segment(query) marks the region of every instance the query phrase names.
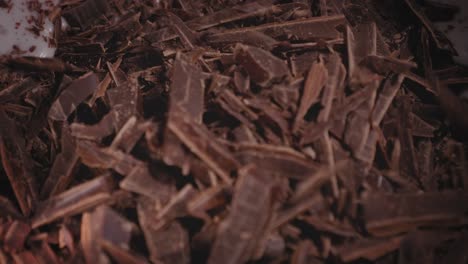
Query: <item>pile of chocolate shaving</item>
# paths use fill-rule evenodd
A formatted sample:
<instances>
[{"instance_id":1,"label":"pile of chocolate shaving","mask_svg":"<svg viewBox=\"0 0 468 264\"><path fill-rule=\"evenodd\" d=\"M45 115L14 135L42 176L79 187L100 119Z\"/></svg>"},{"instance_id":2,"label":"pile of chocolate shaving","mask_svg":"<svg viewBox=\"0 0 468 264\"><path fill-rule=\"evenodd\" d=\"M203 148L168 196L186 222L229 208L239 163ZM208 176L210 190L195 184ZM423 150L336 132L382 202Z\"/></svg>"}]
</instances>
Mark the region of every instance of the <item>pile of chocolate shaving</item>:
<instances>
[{"instance_id":1,"label":"pile of chocolate shaving","mask_svg":"<svg viewBox=\"0 0 468 264\"><path fill-rule=\"evenodd\" d=\"M62 16L70 23L68 31L56 31L58 49L55 59L3 57L0 62L0 263L297 263L367 263L390 264L438 263L467 264L468 224L467 102L461 97L468 84L468 68L452 62L454 51L443 35L432 27L433 12L426 12L430 7L413 0L274 0L160 1L86 0L62 2L55 19L58 26ZM457 7L442 5L438 7L452 12Z\"/></svg>"}]
</instances>

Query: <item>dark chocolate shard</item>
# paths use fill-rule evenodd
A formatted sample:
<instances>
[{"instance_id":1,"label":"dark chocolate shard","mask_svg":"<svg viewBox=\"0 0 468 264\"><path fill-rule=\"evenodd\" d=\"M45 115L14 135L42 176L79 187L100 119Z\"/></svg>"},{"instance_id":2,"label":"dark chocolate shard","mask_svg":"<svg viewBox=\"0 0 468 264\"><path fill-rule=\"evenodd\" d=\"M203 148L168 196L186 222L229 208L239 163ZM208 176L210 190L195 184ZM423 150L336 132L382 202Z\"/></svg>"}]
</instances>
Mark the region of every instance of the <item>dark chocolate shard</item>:
<instances>
[{"instance_id":1,"label":"dark chocolate shard","mask_svg":"<svg viewBox=\"0 0 468 264\"><path fill-rule=\"evenodd\" d=\"M306 216L302 216L298 218L306 222L318 230L338 236L342 237L351 238L356 238L360 236L353 228L349 223L338 221L340 220L332 220L326 219L322 217L311 215Z\"/></svg>"},{"instance_id":2,"label":"dark chocolate shard","mask_svg":"<svg viewBox=\"0 0 468 264\"><path fill-rule=\"evenodd\" d=\"M198 42L198 40L196 34L197 33L192 32L192 30L178 17L174 14L168 11L167 15L171 24L171 26L173 29L178 35L184 46L187 50L193 50Z\"/></svg>"},{"instance_id":3,"label":"dark chocolate shard","mask_svg":"<svg viewBox=\"0 0 468 264\"><path fill-rule=\"evenodd\" d=\"M11 254L11 256L13 259L14 263L23 264L40 264L37 259L33 254L31 251L22 251L22 252Z\"/></svg>"},{"instance_id":4,"label":"dark chocolate shard","mask_svg":"<svg viewBox=\"0 0 468 264\"><path fill-rule=\"evenodd\" d=\"M59 258L57 255L46 241L42 241L39 246L34 247L33 250L35 256L39 263L41 263L60 264Z\"/></svg>"},{"instance_id":5,"label":"dark chocolate shard","mask_svg":"<svg viewBox=\"0 0 468 264\"><path fill-rule=\"evenodd\" d=\"M401 74L406 74L411 73L411 70L417 67L417 64L411 61L403 60L388 56L370 55L365 58L362 63L377 73L384 75L390 72Z\"/></svg>"},{"instance_id":6,"label":"dark chocolate shard","mask_svg":"<svg viewBox=\"0 0 468 264\"><path fill-rule=\"evenodd\" d=\"M256 47L264 49L269 51L279 46L282 43L269 36L264 33L257 31L249 31L242 34L234 34L229 36L219 35L212 35L208 37L208 41L212 46L216 46L231 45L239 43Z\"/></svg>"},{"instance_id":7,"label":"dark chocolate shard","mask_svg":"<svg viewBox=\"0 0 468 264\"><path fill-rule=\"evenodd\" d=\"M113 113L108 113L97 123L93 125L89 125L78 123L74 123L70 125L71 135L76 138L96 141L100 141L103 138L110 135L114 132L114 121L113 117L114 117Z\"/></svg>"},{"instance_id":8,"label":"dark chocolate shard","mask_svg":"<svg viewBox=\"0 0 468 264\"><path fill-rule=\"evenodd\" d=\"M279 81L289 75L289 70L287 66L284 61L276 57L267 51L256 47L238 44L235 49L235 58L238 63L243 66L249 75L252 80L261 86L265 87L270 85L271 83Z\"/></svg>"},{"instance_id":9,"label":"dark chocolate shard","mask_svg":"<svg viewBox=\"0 0 468 264\"><path fill-rule=\"evenodd\" d=\"M176 119L175 115L179 108L184 110L188 117L198 124L201 124L204 111L205 85L205 77L200 69L195 64L190 62L188 57L180 53L176 55L176 60L173 67L173 75L179 77L174 79L171 86L170 97L169 103L168 124L172 123L172 120ZM164 154L163 160L170 165L176 165L182 168L183 173L186 174L190 171L190 164L186 150L176 135L167 128L165 135L163 148Z\"/></svg>"},{"instance_id":10,"label":"dark chocolate shard","mask_svg":"<svg viewBox=\"0 0 468 264\"><path fill-rule=\"evenodd\" d=\"M443 46L439 39L438 35L436 34L435 29L431 22L427 17L423 9L416 1L410 0L406 0L403 2L405 2L411 11L420 21L425 28L430 34L432 38L432 39L439 49L443 49Z\"/></svg>"},{"instance_id":11,"label":"dark chocolate shard","mask_svg":"<svg viewBox=\"0 0 468 264\"><path fill-rule=\"evenodd\" d=\"M412 133L410 118L410 115L407 114L411 112L411 99L407 97L402 97L404 98L400 98L398 107L399 115L399 120L398 120L400 124L397 128L398 137L401 144L400 169L400 173L404 176L409 177L413 177L418 174L418 167L416 154L416 150Z\"/></svg>"},{"instance_id":12,"label":"dark chocolate shard","mask_svg":"<svg viewBox=\"0 0 468 264\"><path fill-rule=\"evenodd\" d=\"M76 66L57 58L48 58L26 57L15 57L8 60L8 65L14 69L20 69L25 71L29 71L36 72L36 71L43 72L83 72L84 70Z\"/></svg>"},{"instance_id":13,"label":"dark chocolate shard","mask_svg":"<svg viewBox=\"0 0 468 264\"><path fill-rule=\"evenodd\" d=\"M123 175L127 175L131 172L133 168L144 163L136 159L132 156L121 151L113 148L99 148L96 144L89 141L81 140L77 142L77 153L81 159L82 163L92 168L101 168L108 169L112 168L117 172Z\"/></svg>"},{"instance_id":14,"label":"dark chocolate shard","mask_svg":"<svg viewBox=\"0 0 468 264\"><path fill-rule=\"evenodd\" d=\"M229 150L225 148L225 146L218 142L214 136L203 126L196 123L188 115L185 111L176 109L175 111L171 112L172 117L168 122L169 131L175 134L187 147L191 151L203 161L205 162L207 166L220 176L223 181L230 183L231 181L231 173L238 167L238 163L232 155Z\"/></svg>"},{"instance_id":15,"label":"dark chocolate shard","mask_svg":"<svg viewBox=\"0 0 468 264\"><path fill-rule=\"evenodd\" d=\"M187 185L176 193L166 205L160 210L156 216L156 219L160 222L155 224L154 228L158 229L157 225L162 226L176 218L187 216L189 212L187 206L190 200L193 199L197 192L191 185Z\"/></svg>"},{"instance_id":16,"label":"dark chocolate shard","mask_svg":"<svg viewBox=\"0 0 468 264\"><path fill-rule=\"evenodd\" d=\"M31 230L31 226L28 223L16 220L10 225L8 230L7 230L3 239L3 247L6 252L18 252L23 250L26 239L29 234Z\"/></svg>"},{"instance_id":17,"label":"dark chocolate shard","mask_svg":"<svg viewBox=\"0 0 468 264\"><path fill-rule=\"evenodd\" d=\"M422 141L418 144L417 152L418 156L419 180L425 190L433 191L437 189L437 185L436 180L434 177L434 155L433 144L428 140Z\"/></svg>"},{"instance_id":18,"label":"dark chocolate shard","mask_svg":"<svg viewBox=\"0 0 468 264\"><path fill-rule=\"evenodd\" d=\"M311 106L318 101L320 93L327 82L328 76L328 72L322 60L318 62L314 62L311 67L308 73L307 78L305 82L303 91L298 110L295 119L293 127L293 132L297 130L302 123L304 117Z\"/></svg>"},{"instance_id":19,"label":"dark chocolate shard","mask_svg":"<svg viewBox=\"0 0 468 264\"><path fill-rule=\"evenodd\" d=\"M372 112L372 118L371 116L373 126L379 126L391 104L398 91L399 90L404 79L402 75L393 75L386 80L383 88L379 94L376 101L374 108Z\"/></svg>"},{"instance_id":20,"label":"dark chocolate shard","mask_svg":"<svg viewBox=\"0 0 468 264\"><path fill-rule=\"evenodd\" d=\"M333 173L339 173L349 168L347 160L338 162L334 167L333 170L327 166L328 167L323 167L317 170L315 173L308 175L309 176L302 181L297 184L296 190L293 196L291 197L290 202L294 203L299 201L307 196L311 195L313 193L318 191L322 185L331 180Z\"/></svg>"},{"instance_id":21,"label":"dark chocolate shard","mask_svg":"<svg viewBox=\"0 0 468 264\"><path fill-rule=\"evenodd\" d=\"M416 264L433 263L438 262L436 255L438 255L437 250L440 247L449 240L457 239L458 234L449 231L445 232L429 231L424 231L416 230L409 233L404 237L402 241L399 249L398 260L399 263L406 264L412 263ZM449 263L455 263L454 261Z\"/></svg>"},{"instance_id":22,"label":"dark chocolate shard","mask_svg":"<svg viewBox=\"0 0 468 264\"><path fill-rule=\"evenodd\" d=\"M336 248L332 249L332 252L338 256L343 262L349 262L360 259L366 259L370 261L374 261L383 256L398 249L402 240L402 236L393 237L382 239L365 239L359 240L355 242L345 244Z\"/></svg>"},{"instance_id":23,"label":"dark chocolate shard","mask_svg":"<svg viewBox=\"0 0 468 264\"><path fill-rule=\"evenodd\" d=\"M177 76L172 82L170 94L170 112L173 112L172 108L180 107L186 111L193 119L197 123L201 123L204 110L205 85L204 81L206 78L202 71L197 67L195 63L191 62L188 57L180 53L179 53L176 58L173 68L173 76Z\"/></svg>"},{"instance_id":24,"label":"dark chocolate shard","mask_svg":"<svg viewBox=\"0 0 468 264\"><path fill-rule=\"evenodd\" d=\"M238 34L238 36L250 31L258 31L277 39L292 39L300 41L311 41L335 39L341 37L341 33L337 29L337 27L345 24L345 17L341 14L336 16L329 16L315 17L282 22L277 22L251 27L247 27L236 29L228 30L221 33L216 33L208 37L208 39L212 38L217 39L227 38L228 39Z\"/></svg>"},{"instance_id":25,"label":"dark chocolate shard","mask_svg":"<svg viewBox=\"0 0 468 264\"><path fill-rule=\"evenodd\" d=\"M457 135L462 138L466 138L466 133L464 132L468 130L468 119L465 114L468 109L468 104L464 102L451 91L448 86L436 83L438 98L441 107L447 116L447 117L452 124Z\"/></svg>"},{"instance_id":26,"label":"dark chocolate shard","mask_svg":"<svg viewBox=\"0 0 468 264\"><path fill-rule=\"evenodd\" d=\"M106 253L111 256L111 257L116 263L121 264L146 264L148 263L145 258L127 249L122 248L122 247L109 242L105 240L101 242L101 246Z\"/></svg>"},{"instance_id":27,"label":"dark chocolate shard","mask_svg":"<svg viewBox=\"0 0 468 264\"><path fill-rule=\"evenodd\" d=\"M323 108L320 113L317 119L320 122L327 122L331 114L333 101L337 93L343 89L344 83L346 76L346 69L342 62L341 57L337 54L333 54L328 57L328 61L326 62L326 66L328 73L327 83L326 84L321 101Z\"/></svg>"},{"instance_id":28,"label":"dark chocolate shard","mask_svg":"<svg viewBox=\"0 0 468 264\"><path fill-rule=\"evenodd\" d=\"M138 141L143 135L151 126L151 122L142 122L137 120L139 119L135 116L131 116L127 121L122 127L115 137L110 147L115 148L121 150L126 153L130 152L134 148Z\"/></svg>"},{"instance_id":29,"label":"dark chocolate shard","mask_svg":"<svg viewBox=\"0 0 468 264\"><path fill-rule=\"evenodd\" d=\"M128 80L123 82L119 85L113 89L107 90L107 95L109 98L113 116L115 128L118 132L131 116L139 116L139 89L137 79L131 78Z\"/></svg>"},{"instance_id":30,"label":"dark chocolate shard","mask_svg":"<svg viewBox=\"0 0 468 264\"><path fill-rule=\"evenodd\" d=\"M317 123L311 123L304 127L303 131L303 137L301 140L301 144L307 144L312 142L316 140L322 136L324 131L328 130L334 126L336 122L342 121L351 111L355 110L368 100L369 97L375 93L375 87L367 87L360 90L347 97L338 105L334 108L329 117L329 121L325 122Z\"/></svg>"},{"instance_id":31,"label":"dark chocolate shard","mask_svg":"<svg viewBox=\"0 0 468 264\"><path fill-rule=\"evenodd\" d=\"M93 73L88 73L75 80L67 87L61 93L52 105L49 111L48 117L53 120L60 121L65 121L68 117L76 108L83 101L97 89L99 82L97 75Z\"/></svg>"},{"instance_id":32,"label":"dark chocolate shard","mask_svg":"<svg viewBox=\"0 0 468 264\"><path fill-rule=\"evenodd\" d=\"M145 199L140 199L137 208L139 222L142 228L148 249L150 253L150 259L153 263L157 263L161 261L167 263L190 263L190 249L188 233L177 221L171 221L168 225L161 228L159 230L154 228L155 221L154 216L157 213L155 205L153 200Z\"/></svg>"},{"instance_id":33,"label":"dark chocolate shard","mask_svg":"<svg viewBox=\"0 0 468 264\"><path fill-rule=\"evenodd\" d=\"M170 185L162 182L154 178L149 170L146 166L142 165L134 168L120 183L120 187L125 190L131 191L148 197L160 202L161 203L165 203L169 201L172 196L172 194L176 192L175 186ZM153 190L159 190L156 192Z\"/></svg>"},{"instance_id":34,"label":"dark chocolate shard","mask_svg":"<svg viewBox=\"0 0 468 264\"><path fill-rule=\"evenodd\" d=\"M213 13L195 18L187 22L187 25L191 28L197 30L202 30L206 29L223 24L252 17L259 16L266 14L267 12L274 11L277 7L273 5L274 1L270 0L261 0L253 2L248 2L230 7L227 7Z\"/></svg>"},{"instance_id":35,"label":"dark chocolate shard","mask_svg":"<svg viewBox=\"0 0 468 264\"><path fill-rule=\"evenodd\" d=\"M272 145L250 144L240 144L235 155L242 163L247 164L251 163L256 165L263 170L264 170L273 175L283 176L288 178L297 179L303 179L308 177L317 171L318 167L311 161L307 159L305 155L287 147L280 147Z\"/></svg>"},{"instance_id":36,"label":"dark chocolate shard","mask_svg":"<svg viewBox=\"0 0 468 264\"><path fill-rule=\"evenodd\" d=\"M0 91L0 103L4 103L9 101L13 101L17 100L17 98L21 96L33 87L37 85L35 81L31 78L30 77L25 79L24 79L19 83L15 83L7 87L5 87L1 90Z\"/></svg>"},{"instance_id":37,"label":"dark chocolate shard","mask_svg":"<svg viewBox=\"0 0 468 264\"><path fill-rule=\"evenodd\" d=\"M21 214L12 202L8 199L6 197L0 196L0 217L1 217L5 218L9 216L18 219L16 218L20 218L23 216Z\"/></svg>"},{"instance_id":38,"label":"dark chocolate shard","mask_svg":"<svg viewBox=\"0 0 468 264\"><path fill-rule=\"evenodd\" d=\"M63 12L63 15L72 26L76 26L82 28L80 29L85 29L89 27L94 24L94 22L100 18L105 18L105 16L109 14L112 10L111 6L109 1L103 0L87 0L74 7L69 9Z\"/></svg>"},{"instance_id":39,"label":"dark chocolate shard","mask_svg":"<svg viewBox=\"0 0 468 264\"><path fill-rule=\"evenodd\" d=\"M461 203L458 201L466 201L468 197L465 193L457 191L448 191L439 193L434 192L415 194L393 194L369 193L362 201L363 213L367 231L376 236L387 236L407 231L419 226L429 226L443 224L459 225L466 222L468 207L467 203Z\"/></svg>"},{"instance_id":40,"label":"dark chocolate shard","mask_svg":"<svg viewBox=\"0 0 468 264\"><path fill-rule=\"evenodd\" d=\"M68 190L41 203L35 213L31 221L32 229L54 221L60 218L77 214L89 209L100 204L104 203L110 199L111 192L113 188L113 184L109 175L104 175L90 181L83 183Z\"/></svg>"},{"instance_id":41,"label":"dark chocolate shard","mask_svg":"<svg viewBox=\"0 0 468 264\"><path fill-rule=\"evenodd\" d=\"M23 214L27 216L33 210L38 197L35 181L32 169L32 161L30 156L26 149L25 141L24 137L20 134L16 125L5 113L1 108L0 110L0 153L3 169L7 175L19 205Z\"/></svg>"},{"instance_id":42,"label":"dark chocolate shard","mask_svg":"<svg viewBox=\"0 0 468 264\"><path fill-rule=\"evenodd\" d=\"M66 125L62 126L61 139L61 151L56 157L49 173L49 175L41 189L41 197L45 198L56 195L64 191L73 180L76 169L79 164L79 157L76 152L76 144L74 139L70 133L70 128Z\"/></svg>"},{"instance_id":43,"label":"dark chocolate shard","mask_svg":"<svg viewBox=\"0 0 468 264\"><path fill-rule=\"evenodd\" d=\"M86 217L90 218L82 222L81 230L82 236L81 242L86 260L89 262L93 262L98 261L99 257L96 256L96 251L98 256L102 249L102 243L108 243L122 248L128 250L132 232L136 231L136 226L132 223L105 205L101 205Z\"/></svg>"},{"instance_id":44,"label":"dark chocolate shard","mask_svg":"<svg viewBox=\"0 0 468 264\"><path fill-rule=\"evenodd\" d=\"M190 215L200 218L206 221L206 222L210 222L211 220L210 216L207 213L208 210L216 208L218 206L226 204L226 200L223 193L227 189L222 185L218 185L213 187L206 189L196 194L187 204L187 208L186 208Z\"/></svg>"},{"instance_id":45,"label":"dark chocolate shard","mask_svg":"<svg viewBox=\"0 0 468 264\"><path fill-rule=\"evenodd\" d=\"M349 114L346 121L346 129L344 137L344 141L349 145L354 155L356 155L361 152L365 145L367 141L368 136L370 132L371 124L369 118L375 103L376 93L379 83L375 82L369 85L374 90L367 99L367 101L360 106L354 111Z\"/></svg>"},{"instance_id":46,"label":"dark chocolate shard","mask_svg":"<svg viewBox=\"0 0 468 264\"><path fill-rule=\"evenodd\" d=\"M277 228L286 224L298 216L308 210L316 211L323 210L326 205L324 198L319 192L316 192L311 195L302 199L295 203L291 204L287 204L277 212L274 220L272 226L273 228Z\"/></svg>"},{"instance_id":47,"label":"dark chocolate shard","mask_svg":"<svg viewBox=\"0 0 468 264\"><path fill-rule=\"evenodd\" d=\"M271 205L273 181L270 175L265 174L263 171L254 166L248 166L243 168L239 172L239 178L236 184L236 189L229 215L223 220L218 229L216 239L211 251L208 263L218 263L222 262L233 263L242 263L251 259L254 252L260 239L266 230L271 211L270 205ZM228 260L224 256L229 256Z\"/></svg>"},{"instance_id":48,"label":"dark chocolate shard","mask_svg":"<svg viewBox=\"0 0 468 264\"><path fill-rule=\"evenodd\" d=\"M372 76L367 68L363 67L362 63L368 56L377 55L377 29L375 23L371 23L369 24L363 24L353 29L348 26L346 29L346 35L348 58L348 72L351 83L356 85L368 83L374 81Z\"/></svg>"},{"instance_id":49,"label":"dark chocolate shard","mask_svg":"<svg viewBox=\"0 0 468 264\"><path fill-rule=\"evenodd\" d=\"M223 89L218 95L216 100L222 109L235 118L243 124L250 128L254 128L252 122L258 119L258 115L247 106L240 97L235 95L235 93L227 89Z\"/></svg>"},{"instance_id":50,"label":"dark chocolate shard","mask_svg":"<svg viewBox=\"0 0 468 264\"><path fill-rule=\"evenodd\" d=\"M303 240L298 243L298 244L293 254L291 259L291 263L296 264L323 264L324 262L318 258L320 255L319 251L318 253L318 248L314 245L312 241L308 240Z\"/></svg>"},{"instance_id":51,"label":"dark chocolate shard","mask_svg":"<svg viewBox=\"0 0 468 264\"><path fill-rule=\"evenodd\" d=\"M411 131L413 136L424 137L430 138L434 137L434 132L437 129L425 121L415 114L411 113L409 118L410 118L411 127L412 129Z\"/></svg>"}]
</instances>

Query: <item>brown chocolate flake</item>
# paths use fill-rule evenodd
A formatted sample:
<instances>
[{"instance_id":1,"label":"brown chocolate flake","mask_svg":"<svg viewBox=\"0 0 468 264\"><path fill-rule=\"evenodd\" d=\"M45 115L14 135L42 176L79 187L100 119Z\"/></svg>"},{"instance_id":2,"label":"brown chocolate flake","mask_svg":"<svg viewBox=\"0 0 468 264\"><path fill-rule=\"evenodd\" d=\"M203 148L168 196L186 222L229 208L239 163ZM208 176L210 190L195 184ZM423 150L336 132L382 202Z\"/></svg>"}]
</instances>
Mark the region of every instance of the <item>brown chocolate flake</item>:
<instances>
[{"instance_id":1,"label":"brown chocolate flake","mask_svg":"<svg viewBox=\"0 0 468 264\"><path fill-rule=\"evenodd\" d=\"M21 209L24 215L29 215L34 208L37 201L37 190L35 184L35 178L33 177L32 164L31 158L26 149L24 138L19 133L18 129L15 123L6 115L2 109L0 109L0 123L2 124L0 127L0 152L3 168L9 180Z\"/></svg>"},{"instance_id":2,"label":"brown chocolate flake","mask_svg":"<svg viewBox=\"0 0 468 264\"><path fill-rule=\"evenodd\" d=\"M270 53L262 49L250 46L238 44L235 49L235 59L242 65L249 75L252 80L261 86L269 86L272 82L279 81L283 78L289 75L289 71L286 64L280 59L274 56Z\"/></svg>"},{"instance_id":3,"label":"brown chocolate flake","mask_svg":"<svg viewBox=\"0 0 468 264\"><path fill-rule=\"evenodd\" d=\"M457 202L468 199L467 195L461 192L455 191L446 191L448 192L413 194L389 194L371 193L364 197L362 204L367 231L376 236L386 236L407 231L417 226L426 226L437 225L441 223L456 225L463 224L466 220L466 214L467 208L466 204Z\"/></svg>"},{"instance_id":4,"label":"brown chocolate flake","mask_svg":"<svg viewBox=\"0 0 468 264\"><path fill-rule=\"evenodd\" d=\"M112 10L109 2L104 0L97 0L99 1L92 0L88 0L81 3L77 6L64 11L63 15L71 25L80 27L81 29L85 29L91 26L98 19L103 17L111 12Z\"/></svg>"},{"instance_id":5,"label":"brown chocolate flake","mask_svg":"<svg viewBox=\"0 0 468 264\"><path fill-rule=\"evenodd\" d=\"M48 114L49 118L53 120L62 121L66 120L71 113L75 110L78 105L82 102L97 89L98 83L98 77L93 73L89 73L82 76L78 79L72 82L59 96L52 105Z\"/></svg>"},{"instance_id":6,"label":"brown chocolate flake","mask_svg":"<svg viewBox=\"0 0 468 264\"><path fill-rule=\"evenodd\" d=\"M113 187L109 176L101 176L97 178L79 185L47 200L41 203L32 219L31 225L34 228L47 224L60 218L76 214L108 201L110 197L110 193Z\"/></svg>"},{"instance_id":7,"label":"brown chocolate flake","mask_svg":"<svg viewBox=\"0 0 468 264\"><path fill-rule=\"evenodd\" d=\"M93 262L99 259L104 259L106 256L100 256L102 249L102 244L109 244L121 247L128 250L132 232L135 230L135 226L130 222L111 209L104 205L102 205L94 210L92 213L87 213L86 220L82 225L81 230L84 239L81 242L86 260L89 262Z\"/></svg>"},{"instance_id":8,"label":"brown chocolate flake","mask_svg":"<svg viewBox=\"0 0 468 264\"><path fill-rule=\"evenodd\" d=\"M282 176L295 179L303 179L308 177L314 173L318 169L316 165L305 157L302 153L297 152L290 148L284 147L279 147L272 145L248 144L238 145L239 149L236 153L236 157L242 162L246 164L252 163L274 175Z\"/></svg>"},{"instance_id":9,"label":"brown chocolate flake","mask_svg":"<svg viewBox=\"0 0 468 264\"><path fill-rule=\"evenodd\" d=\"M75 141L70 134L70 130L68 126L64 125L62 128L61 143L61 151L56 157L49 173L49 175L44 184L41 191L41 197L46 198L60 193L64 191L72 181L77 167L79 164L79 157L76 152L76 146Z\"/></svg>"},{"instance_id":10,"label":"brown chocolate flake","mask_svg":"<svg viewBox=\"0 0 468 264\"><path fill-rule=\"evenodd\" d=\"M401 236L399 237L393 237L385 239L374 239L360 240L354 243L346 244L338 248L333 249L334 254L338 255L342 261L347 262L353 261L361 258L369 260L374 261L383 256L399 248L402 238Z\"/></svg>"},{"instance_id":11,"label":"brown chocolate flake","mask_svg":"<svg viewBox=\"0 0 468 264\"><path fill-rule=\"evenodd\" d=\"M17 220L12 223L9 228L5 235L3 243L3 248L8 252L17 252L22 251L26 239L31 230L30 224L20 221Z\"/></svg>"},{"instance_id":12,"label":"brown chocolate flake","mask_svg":"<svg viewBox=\"0 0 468 264\"><path fill-rule=\"evenodd\" d=\"M322 60L319 62L314 62L311 67L308 73L307 78L304 85L304 88L300 103L293 127L293 131L297 130L301 124L305 115L311 106L318 101L318 98L323 88L327 82L328 72Z\"/></svg>"},{"instance_id":13,"label":"brown chocolate flake","mask_svg":"<svg viewBox=\"0 0 468 264\"><path fill-rule=\"evenodd\" d=\"M326 40L339 38L340 34L336 28L341 25L344 25L346 19L341 15L336 16L322 17L316 17L305 19L301 19L289 21L273 23L252 27L229 30L221 33L214 34L208 38L215 38L219 39L224 38L229 38L235 35L241 35L251 31L255 31L262 32L274 38L286 39L290 38L303 41Z\"/></svg>"},{"instance_id":14,"label":"brown chocolate flake","mask_svg":"<svg viewBox=\"0 0 468 264\"><path fill-rule=\"evenodd\" d=\"M217 236L207 263L218 263L221 261L226 261L225 256L230 255L228 263L233 263L244 262L250 259L256 248L258 241L264 234L268 222L270 209L268 208L271 203L273 182L269 175L263 174L261 170L254 166L242 168L239 172L240 175L235 188L236 190L229 215L223 220L218 229Z\"/></svg>"},{"instance_id":15,"label":"brown chocolate flake","mask_svg":"<svg viewBox=\"0 0 468 264\"><path fill-rule=\"evenodd\" d=\"M150 260L156 263L159 261L174 263L190 263L190 249L187 231L177 222L173 221L169 224L159 229L154 229L154 219L153 217L156 212L155 205L152 200L144 199L139 201L137 208L140 224L142 227L143 231L148 248L150 252Z\"/></svg>"}]
</instances>

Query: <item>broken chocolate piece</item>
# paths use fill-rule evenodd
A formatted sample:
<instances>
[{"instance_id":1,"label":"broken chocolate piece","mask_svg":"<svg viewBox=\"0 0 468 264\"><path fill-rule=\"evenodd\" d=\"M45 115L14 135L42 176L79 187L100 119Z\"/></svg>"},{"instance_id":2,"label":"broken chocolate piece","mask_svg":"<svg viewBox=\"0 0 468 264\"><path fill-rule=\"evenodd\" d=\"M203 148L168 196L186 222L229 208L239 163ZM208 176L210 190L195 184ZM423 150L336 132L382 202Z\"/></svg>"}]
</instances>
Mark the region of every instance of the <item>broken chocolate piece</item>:
<instances>
[{"instance_id":1,"label":"broken chocolate piece","mask_svg":"<svg viewBox=\"0 0 468 264\"><path fill-rule=\"evenodd\" d=\"M74 81L67 87L61 93L52 105L49 112L48 117L53 120L60 121L65 121L68 117L76 108L83 101L97 89L99 80L96 74L92 73L89 73L82 76Z\"/></svg>"},{"instance_id":2,"label":"broken chocolate piece","mask_svg":"<svg viewBox=\"0 0 468 264\"><path fill-rule=\"evenodd\" d=\"M155 263L162 261L168 263L190 263L190 249L187 231L177 222L173 221L166 226L160 228L159 230L154 228L154 216L156 212L155 203L151 200L145 199L141 199L138 203L137 207L140 224L142 227L148 249L150 252L150 260Z\"/></svg>"},{"instance_id":3,"label":"broken chocolate piece","mask_svg":"<svg viewBox=\"0 0 468 264\"><path fill-rule=\"evenodd\" d=\"M63 13L64 16L70 24L74 26L78 26L82 29L85 29L91 26L97 19L101 18L110 13L112 9L109 2L104 0L87 0L74 7L67 10Z\"/></svg>"},{"instance_id":4,"label":"broken chocolate piece","mask_svg":"<svg viewBox=\"0 0 468 264\"><path fill-rule=\"evenodd\" d=\"M438 193L406 194L389 194L371 193L366 196L362 202L365 222L367 230L375 236L387 236L404 232L418 226L437 225L442 223L458 225L466 221L466 213L468 209L466 204L457 202L468 199L467 195L462 192L454 191L447 191Z\"/></svg>"},{"instance_id":5,"label":"broken chocolate piece","mask_svg":"<svg viewBox=\"0 0 468 264\"><path fill-rule=\"evenodd\" d=\"M32 169L32 163L31 158L26 150L25 141L23 137L19 133L15 123L8 117L2 109L0 109L0 154L3 168L9 180L21 209L24 215L28 216L34 208L38 196Z\"/></svg>"},{"instance_id":6,"label":"broken chocolate piece","mask_svg":"<svg viewBox=\"0 0 468 264\"><path fill-rule=\"evenodd\" d=\"M73 215L84 211L95 206L103 203L109 200L111 191L113 187L109 175L105 175L79 185L47 200L41 203L32 219L31 225L33 229L63 217Z\"/></svg>"},{"instance_id":7,"label":"broken chocolate piece","mask_svg":"<svg viewBox=\"0 0 468 264\"><path fill-rule=\"evenodd\" d=\"M240 175L235 188L236 190L229 215L223 221L218 228L217 236L207 263L218 263L222 261L229 263L235 263L244 262L250 259L256 248L258 241L264 234L270 215L269 205L271 205L273 181L270 176L265 174L255 166L243 167L239 172ZM228 260L224 257L228 255L230 256Z\"/></svg>"},{"instance_id":8,"label":"broken chocolate piece","mask_svg":"<svg viewBox=\"0 0 468 264\"><path fill-rule=\"evenodd\" d=\"M44 184L41 191L41 197L44 198L56 195L64 191L72 181L77 167L79 164L79 157L76 152L76 145L75 141L70 134L70 128L65 125L62 127L61 142L61 151L55 159L51 169L49 175Z\"/></svg>"},{"instance_id":9,"label":"broken chocolate piece","mask_svg":"<svg viewBox=\"0 0 468 264\"><path fill-rule=\"evenodd\" d=\"M274 56L270 53L262 49L246 45L238 44L235 49L235 59L242 65L249 75L252 80L261 86L265 87L271 85L271 83L279 81L283 78L289 75L289 71L284 61Z\"/></svg>"}]
</instances>

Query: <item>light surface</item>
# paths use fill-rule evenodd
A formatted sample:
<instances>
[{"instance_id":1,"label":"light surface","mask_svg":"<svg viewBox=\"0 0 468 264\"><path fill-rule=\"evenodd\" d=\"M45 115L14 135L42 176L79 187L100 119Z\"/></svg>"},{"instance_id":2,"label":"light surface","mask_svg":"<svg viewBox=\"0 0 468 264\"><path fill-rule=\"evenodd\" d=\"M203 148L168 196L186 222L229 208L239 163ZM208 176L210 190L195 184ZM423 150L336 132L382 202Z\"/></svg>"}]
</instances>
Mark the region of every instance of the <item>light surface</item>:
<instances>
[{"instance_id":1,"label":"light surface","mask_svg":"<svg viewBox=\"0 0 468 264\"><path fill-rule=\"evenodd\" d=\"M47 40L53 36L53 24L47 17L45 20L43 26L43 30L39 32L40 36L27 29L32 27L35 24L27 21L31 21L31 17L38 18L39 14L37 10L33 11L28 10L28 3L35 2L40 2L42 5L42 9L46 9L51 10L53 5L59 1L57 0L41 0L37 1L17 0L12 0L10 9L4 8L0 8L0 55L15 55L42 57L53 57L55 52L56 48L49 44L49 40Z\"/></svg>"}]
</instances>

